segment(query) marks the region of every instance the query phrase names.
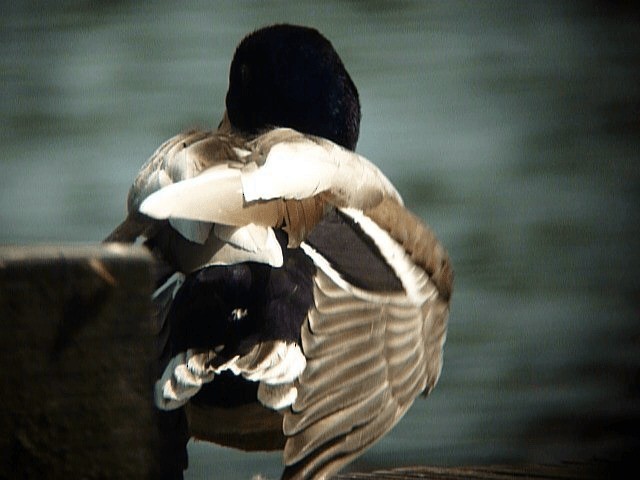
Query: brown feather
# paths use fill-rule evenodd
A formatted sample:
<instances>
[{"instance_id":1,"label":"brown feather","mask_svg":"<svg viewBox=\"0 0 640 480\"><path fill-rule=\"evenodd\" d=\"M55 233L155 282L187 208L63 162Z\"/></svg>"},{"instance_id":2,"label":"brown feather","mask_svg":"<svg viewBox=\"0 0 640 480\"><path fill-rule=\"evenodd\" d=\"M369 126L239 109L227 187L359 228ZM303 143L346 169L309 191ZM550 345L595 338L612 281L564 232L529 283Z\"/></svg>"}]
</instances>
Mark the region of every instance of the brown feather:
<instances>
[{"instance_id":1,"label":"brown feather","mask_svg":"<svg viewBox=\"0 0 640 480\"><path fill-rule=\"evenodd\" d=\"M428 227L417 217L391 198L386 198L379 204L364 213L383 229L387 231L391 237L401 244L410 255L413 262L425 270L435 284L442 299L449 300L451 296L453 284L453 271L448 254L441 245L432 230Z\"/></svg>"}]
</instances>

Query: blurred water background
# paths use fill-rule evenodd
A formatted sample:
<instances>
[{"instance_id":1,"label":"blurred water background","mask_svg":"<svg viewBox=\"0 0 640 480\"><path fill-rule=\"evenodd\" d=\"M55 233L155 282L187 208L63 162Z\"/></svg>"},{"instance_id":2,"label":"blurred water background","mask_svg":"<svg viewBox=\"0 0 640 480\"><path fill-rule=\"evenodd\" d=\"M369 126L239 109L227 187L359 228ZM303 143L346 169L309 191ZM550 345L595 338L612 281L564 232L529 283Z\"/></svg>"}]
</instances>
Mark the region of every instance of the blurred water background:
<instances>
[{"instance_id":1,"label":"blurred water background","mask_svg":"<svg viewBox=\"0 0 640 480\"><path fill-rule=\"evenodd\" d=\"M637 452L640 421L638 406L640 359L639 203L640 191L640 22L631 2L411 2L395 1L203 2L143 1L2 2L0 40L0 243L17 244L100 241L123 217L127 190L140 165L164 139L191 126L215 127L222 114L228 68L235 46L248 31L277 21L318 27L336 46L360 91L364 114L358 151L377 163L405 196L406 204L434 228L452 255L456 278L443 374L438 386L427 401L419 400L393 432L353 464L354 470L420 464L455 465L501 462L549 462L619 457ZM281 467L279 454L245 454L201 443L191 443L189 479L213 478L246 479L257 473L276 478Z\"/></svg>"}]
</instances>

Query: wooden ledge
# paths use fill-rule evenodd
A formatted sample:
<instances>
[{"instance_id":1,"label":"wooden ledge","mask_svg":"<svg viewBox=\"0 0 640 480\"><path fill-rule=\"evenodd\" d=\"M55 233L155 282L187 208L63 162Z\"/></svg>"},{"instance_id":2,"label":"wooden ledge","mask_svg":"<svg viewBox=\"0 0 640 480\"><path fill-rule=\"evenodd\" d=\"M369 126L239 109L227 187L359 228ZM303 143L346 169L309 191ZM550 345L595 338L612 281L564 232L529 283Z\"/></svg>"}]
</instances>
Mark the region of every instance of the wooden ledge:
<instances>
[{"instance_id":1,"label":"wooden ledge","mask_svg":"<svg viewBox=\"0 0 640 480\"><path fill-rule=\"evenodd\" d=\"M156 438L151 391L153 369L157 355L154 335L150 324L151 258L142 248L117 245L68 245L56 246L0 247L0 317L3 331L0 337L0 478L154 478Z\"/></svg>"},{"instance_id":2,"label":"wooden ledge","mask_svg":"<svg viewBox=\"0 0 640 480\"><path fill-rule=\"evenodd\" d=\"M583 463L566 462L552 465L535 464L531 465L499 465L456 467L431 467L427 466L407 467L388 470L380 470L367 473L346 473L335 476L333 480L452 480L461 480L466 479L489 480L540 479L551 480L593 480L605 478L616 478L610 476L612 465L605 462Z\"/></svg>"}]
</instances>

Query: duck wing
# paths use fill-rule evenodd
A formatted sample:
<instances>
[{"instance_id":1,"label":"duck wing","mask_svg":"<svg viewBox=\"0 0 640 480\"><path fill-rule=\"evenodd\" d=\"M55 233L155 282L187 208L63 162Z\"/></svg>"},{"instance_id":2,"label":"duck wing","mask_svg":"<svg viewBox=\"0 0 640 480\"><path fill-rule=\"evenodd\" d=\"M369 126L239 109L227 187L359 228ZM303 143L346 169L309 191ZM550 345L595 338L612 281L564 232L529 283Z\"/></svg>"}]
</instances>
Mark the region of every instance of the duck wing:
<instances>
[{"instance_id":1,"label":"duck wing","mask_svg":"<svg viewBox=\"0 0 640 480\"><path fill-rule=\"evenodd\" d=\"M140 208L149 197L155 198L165 190L193 179L198 179L203 172L230 172L244 165L238 155L238 148L246 145L246 140L239 136L221 132L190 131L175 136L160 146L142 167L129 191L127 218L104 241L133 242L142 238L158 260L172 268L163 269L187 273L205 265L228 264L243 261L254 261L279 266L282 261L281 249L271 228L245 221L232 215L243 209L233 210L229 204L227 223L197 220L176 216L166 217L147 215ZM235 187L231 180L220 192L221 209L226 210L224 198L235 198L228 192ZM258 208L252 215L259 217L270 214L270 209ZM202 203L191 206L196 210L203 207Z\"/></svg>"},{"instance_id":2,"label":"duck wing","mask_svg":"<svg viewBox=\"0 0 640 480\"><path fill-rule=\"evenodd\" d=\"M326 213L326 204L359 208L368 208L376 205L388 196L400 201L400 197L394 187L378 169L366 159L327 140L302 134L290 129L275 129L249 142L242 148L234 148L238 161L217 164L206 169L196 176L167 186L156 191L142 202L139 208L143 214L158 219L182 219L240 226L251 224L268 227L283 228L289 235L289 246L297 246ZM202 155L207 150L207 143L203 142L194 148L194 155Z\"/></svg>"},{"instance_id":3,"label":"duck wing","mask_svg":"<svg viewBox=\"0 0 640 480\"><path fill-rule=\"evenodd\" d=\"M302 327L301 338L307 366L296 382L298 397L284 416L284 432L287 438L284 454L286 467L283 479L325 478L338 470L389 431L406 412L420 392L428 393L435 385L441 371L443 346L445 339L452 282L452 272L448 256L431 231L398 203L390 199L367 211L348 209L340 211L346 222L355 222L393 269L401 284L400 288L391 281L379 282L386 275L377 274L375 265L369 277L350 272L328 260L335 253L328 236L312 234L302 247L318 267L314 280L314 303Z\"/></svg>"},{"instance_id":4,"label":"duck wing","mask_svg":"<svg viewBox=\"0 0 640 480\"><path fill-rule=\"evenodd\" d=\"M128 193L127 206L128 214L126 219L119 225L105 238L104 242L118 242L131 243L136 241L140 236L150 237L157 228L159 223L152 219L139 214L139 206L145 198L156 191L173 183L198 174L203 168L202 161L196 157L186 154L192 145L214 135L210 132L194 130L176 135L163 143L142 166L135 179ZM219 153L218 157L224 157L226 137L218 137Z\"/></svg>"}]
</instances>

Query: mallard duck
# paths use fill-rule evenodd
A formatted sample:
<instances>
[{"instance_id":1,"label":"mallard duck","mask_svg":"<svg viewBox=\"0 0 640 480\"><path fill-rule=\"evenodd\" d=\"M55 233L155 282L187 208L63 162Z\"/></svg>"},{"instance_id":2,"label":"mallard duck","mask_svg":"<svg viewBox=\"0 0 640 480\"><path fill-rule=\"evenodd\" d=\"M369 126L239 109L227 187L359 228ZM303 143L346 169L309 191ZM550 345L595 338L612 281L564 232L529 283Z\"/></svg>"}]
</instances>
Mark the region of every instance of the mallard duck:
<instances>
[{"instance_id":1,"label":"mallard duck","mask_svg":"<svg viewBox=\"0 0 640 480\"><path fill-rule=\"evenodd\" d=\"M141 238L158 261L158 287L153 298L166 349L154 391L166 456L180 457L162 473L167 477L181 477L186 443L190 435L247 450L284 449L284 478L323 478L335 472L388 432L400 419L420 393L429 394L440 374L452 285L452 271L448 255L427 226L404 207L400 194L378 168L354 151L359 134L360 108L357 90L332 44L314 28L278 24L252 32L238 46L231 65L225 114L216 131L189 131L166 141L142 167L129 192L127 218L105 241L133 242Z\"/></svg>"}]
</instances>

